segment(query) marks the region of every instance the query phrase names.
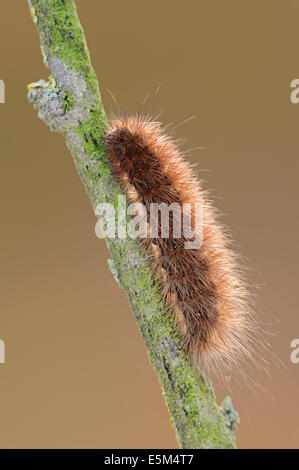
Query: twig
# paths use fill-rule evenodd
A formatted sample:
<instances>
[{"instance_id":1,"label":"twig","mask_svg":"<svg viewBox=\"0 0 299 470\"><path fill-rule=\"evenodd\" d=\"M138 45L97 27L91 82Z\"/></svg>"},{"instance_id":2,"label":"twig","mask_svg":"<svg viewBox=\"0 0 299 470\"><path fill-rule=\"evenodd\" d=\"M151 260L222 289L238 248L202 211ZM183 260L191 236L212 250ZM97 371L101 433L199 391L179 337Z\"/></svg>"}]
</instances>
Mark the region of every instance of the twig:
<instances>
[{"instance_id":1,"label":"twig","mask_svg":"<svg viewBox=\"0 0 299 470\"><path fill-rule=\"evenodd\" d=\"M99 203L110 202L116 209L118 202L118 195L123 192L111 174L104 152L103 140L107 124L106 116L102 105L97 81L90 59L83 32L72 0L28 0L33 19L37 26L39 32L44 63L50 69L51 75L49 82L42 81L29 85L29 100L34 103L40 118L47 123L52 130L62 133L72 154L79 174L95 210ZM150 360L157 372L180 446L186 449L207 448L235 448L235 442L231 427L226 424L222 410L217 406L212 388L200 371L194 369L189 360L180 348L180 342L168 311L161 297L145 254L138 241L128 237L123 239L117 238L105 239L114 259L109 262L110 267L121 286L125 289L147 348Z\"/></svg>"}]
</instances>

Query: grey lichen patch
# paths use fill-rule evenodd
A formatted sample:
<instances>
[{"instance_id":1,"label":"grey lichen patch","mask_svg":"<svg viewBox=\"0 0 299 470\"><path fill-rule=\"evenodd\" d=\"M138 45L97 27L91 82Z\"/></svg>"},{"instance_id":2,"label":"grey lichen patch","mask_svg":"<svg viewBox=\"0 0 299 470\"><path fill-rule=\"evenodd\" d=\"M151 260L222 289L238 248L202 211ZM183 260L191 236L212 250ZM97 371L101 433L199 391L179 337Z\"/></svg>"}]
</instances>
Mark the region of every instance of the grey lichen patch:
<instances>
[{"instance_id":1,"label":"grey lichen patch","mask_svg":"<svg viewBox=\"0 0 299 470\"><path fill-rule=\"evenodd\" d=\"M225 423L230 430L233 431L237 429L237 424L241 422L240 421L238 412L234 409L231 398L232 397L228 396L223 400L220 410L223 414Z\"/></svg>"},{"instance_id":2,"label":"grey lichen patch","mask_svg":"<svg viewBox=\"0 0 299 470\"><path fill-rule=\"evenodd\" d=\"M51 56L48 61L48 65L52 75L55 79L60 88L64 88L69 90L72 94L74 99L77 103L82 103L82 99L87 99L87 103L83 103L88 107L88 103L95 101L94 100L93 95L87 88L85 80L80 74L67 66L59 57L55 56Z\"/></svg>"},{"instance_id":3,"label":"grey lichen patch","mask_svg":"<svg viewBox=\"0 0 299 470\"><path fill-rule=\"evenodd\" d=\"M79 73L70 69L57 57L52 57L48 61L52 76L55 77L55 86L53 89L52 82L41 80L29 85L28 99L33 102L38 110L38 116L48 124L52 130L58 130L62 132L66 130L80 125L81 120L88 119L90 106L95 105L95 100L92 94L87 88L84 80Z\"/></svg>"},{"instance_id":4,"label":"grey lichen patch","mask_svg":"<svg viewBox=\"0 0 299 470\"><path fill-rule=\"evenodd\" d=\"M28 93L28 98L34 105L34 106L38 111L38 117L49 125L52 131L58 129L61 123L61 120L64 115L64 109L62 101L62 96L60 96L60 89L56 88L51 89L42 87L38 88L31 88Z\"/></svg>"}]
</instances>

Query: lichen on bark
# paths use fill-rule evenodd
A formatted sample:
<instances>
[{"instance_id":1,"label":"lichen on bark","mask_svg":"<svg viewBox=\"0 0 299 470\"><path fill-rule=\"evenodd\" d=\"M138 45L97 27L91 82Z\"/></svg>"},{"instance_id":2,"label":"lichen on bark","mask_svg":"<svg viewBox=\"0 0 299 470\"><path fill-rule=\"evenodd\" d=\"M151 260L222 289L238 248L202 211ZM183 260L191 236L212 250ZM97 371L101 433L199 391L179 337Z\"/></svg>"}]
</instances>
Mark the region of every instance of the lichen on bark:
<instances>
[{"instance_id":1,"label":"lichen on bark","mask_svg":"<svg viewBox=\"0 0 299 470\"><path fill-rule=\"evenodd\" d=\"M97 80L91 63L82 28L77 15L75 4L72 0L28 0L32 16L39 32L44 63L50 69L52 79L48 82L42 81L29 85L28 97L38 111L38 115L54 131L62 133L73 156L77 169L94 209L101 203L109 202L117 209L118 197L123 191L110 172L104 150L104 137L107 126L107 119L102 104ZM153 276L145 252L137 240L128 237L123 239L117 238L107 238L107 243L113 258L109 263L114 275L127 294L147 349L150 361L157 372L163 393L180 446L185 449L208 448L235 448L235 443L231 423L217 405L212 387L202 372L194 368L188 358L180 347L180 341L169 312L159 293L159 287Z\"/></svg>"}]
</instances>

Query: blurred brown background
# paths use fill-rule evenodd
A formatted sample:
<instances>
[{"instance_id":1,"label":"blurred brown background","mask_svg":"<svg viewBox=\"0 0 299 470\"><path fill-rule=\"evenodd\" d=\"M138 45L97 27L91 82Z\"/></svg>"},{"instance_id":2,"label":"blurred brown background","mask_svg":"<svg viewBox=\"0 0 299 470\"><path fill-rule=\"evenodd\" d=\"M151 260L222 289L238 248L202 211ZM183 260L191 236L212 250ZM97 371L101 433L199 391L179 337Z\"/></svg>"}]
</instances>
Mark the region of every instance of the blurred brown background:
<instances>
[{"instance_id":1,"label":"blurred brown background","mask_svg":"<svg viewBox=\"0 0 299 470\"><path fill-rule=\"evenodd\" d=\"M271 382L262 378L269 391L263 395L234 384L231 394L242 421L237 433L238 447L299 447L299 366L290 363L290 341L299 337L298 304L298 195L299 106L290 103L290 81L299 77L299 2L294 0L241 1L236 0L162 1L105 1L78 0L77 5L101 88L107 112L113 105L107 88L113 92L122 108L130 112L141 110L145 94L152 93L145 108L154 115L162 110L161 120L178 123L195 114L197 118L178 128L178 134L188 139L185 148L204 146L208 149L193 151L190 159L209 171L202 173L225 215L224 221L233 228L237 244L255 270L254 278L262 287L259 293L262 308L273 324L272 348L289 370L278 367L271 368ZM0 27L1 52L0 77L6 83L6 103L0 105L1 193L1 255L0 336L6 343L6 364L0 364L0 447L172 448L177 446L157 378L148 361L146 352L124 292L117 286L107 267L108 254L104 242L94 236L95 217L62 137L49 131L26 100L26 83L49 76L41 58L38 36L25 1L1 2ZM219 403L228 391L222 383L215 387Z\"/></svg>"}]
</instances>

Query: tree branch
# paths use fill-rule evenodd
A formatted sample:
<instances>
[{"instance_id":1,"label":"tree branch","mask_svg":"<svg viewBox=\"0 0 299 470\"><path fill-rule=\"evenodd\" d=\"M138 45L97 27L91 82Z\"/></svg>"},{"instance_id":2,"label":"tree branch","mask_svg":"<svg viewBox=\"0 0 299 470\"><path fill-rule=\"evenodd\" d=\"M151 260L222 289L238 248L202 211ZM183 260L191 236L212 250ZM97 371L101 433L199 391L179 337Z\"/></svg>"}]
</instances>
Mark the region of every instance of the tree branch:
<instances>
[{"instance_id":1,"label":"tree branch","mask_svg":"<svg viewBox=\"0 0 299 470\"><path fill-rule=\"evenodd\" d=\"M62 133L71 152L80 177L90 198L94 211L99 203L111 203L117 209L118 197L123 192L111 173L104 152L104 136L107 125L107 119L102 105L96 77L90 59L83 32L72 0L28 0L33 20L37 26L40 37L42 53L45 65L50 69L51 79L47 82L41 80L28 86L29 90L28 97L38 111L38 116L49 125L52 130ZM148 351L150 360L157 372L180 446L186 449L207 448L235 448L235 443L230 420L228 426L224 411L217 406L213 390L202 373L194 368L180 347L180 341L166 306L160 295L145 253L137 240L128 237L124 239L112 238L106 240L113 257L109 264L117 280L126 292Z\"/></svg>"}]
</instances>

